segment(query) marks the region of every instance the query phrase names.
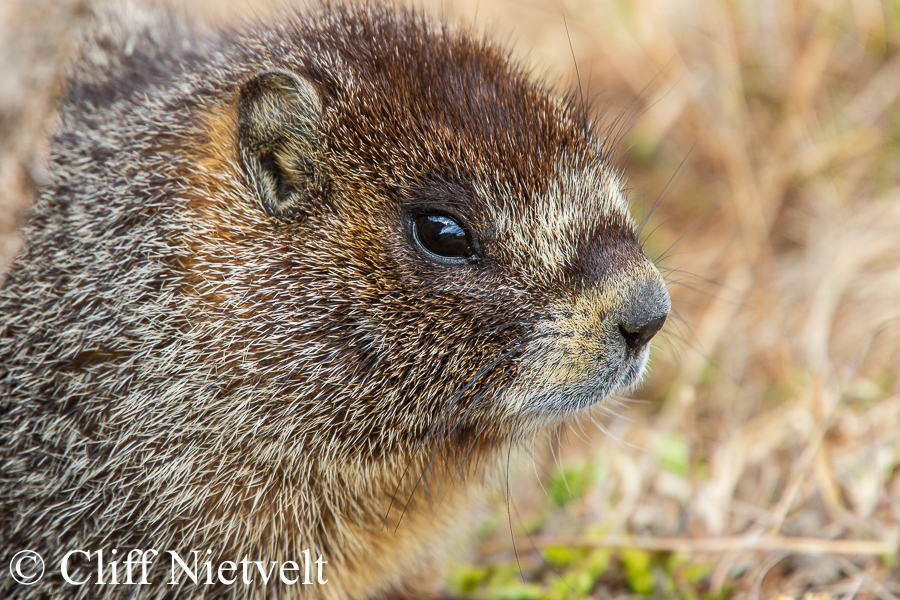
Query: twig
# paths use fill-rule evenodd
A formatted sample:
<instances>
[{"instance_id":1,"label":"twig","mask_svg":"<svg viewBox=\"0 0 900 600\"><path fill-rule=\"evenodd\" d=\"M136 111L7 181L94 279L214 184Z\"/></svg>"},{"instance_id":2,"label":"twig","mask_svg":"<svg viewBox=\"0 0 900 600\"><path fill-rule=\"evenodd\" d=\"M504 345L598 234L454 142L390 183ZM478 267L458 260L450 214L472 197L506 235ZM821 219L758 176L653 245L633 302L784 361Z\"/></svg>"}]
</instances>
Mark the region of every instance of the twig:
<instances>
[{"instance_id":1,"label":"twig","mask_svg":"<svg viewBox=\"0 0 900 600\"><path fill-rule=\"evenodd\" d=\"M592 548L634 548L651 551L661 551L699 553L715 553L741 551L769 552L774 551L809 554L861 555L876 556L888 556L898 553L897 544L887 540L826 539L791 537L760 537L738 536L702 538L650 537L635 537L611 536L598 538L559 538L535 539L535 546L542 548L553 546ZM512 550L510 545L505 543L483 544L480 552L486 555L496 554Z\"/></svg>"}]
</instances>

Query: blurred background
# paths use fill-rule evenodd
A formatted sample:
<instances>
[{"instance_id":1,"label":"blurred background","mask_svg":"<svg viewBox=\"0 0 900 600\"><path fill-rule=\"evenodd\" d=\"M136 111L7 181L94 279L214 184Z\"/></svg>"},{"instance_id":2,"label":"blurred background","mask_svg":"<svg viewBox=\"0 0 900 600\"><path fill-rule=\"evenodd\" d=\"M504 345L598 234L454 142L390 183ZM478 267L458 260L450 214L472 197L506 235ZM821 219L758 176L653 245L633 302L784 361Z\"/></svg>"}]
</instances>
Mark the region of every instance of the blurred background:
<instances>
[{"instance_id":1,"label":"blurred background","mask_svg":"<svg viewBox=\"0 0 900 600\"><path fill-rule=\"evenodd\" d=\"M900 377L900 3L895 0L532 0L449 0L424 3L427 11L505 43L536 75L558 89L578 89L595 108L600 128L618 140L616 162L630 182L629 195L647 253L666 275L675 311L657 341L644 387L612 401L559 436L524 451L468 554L452 570L448 584L455 593L495 599L563 598L900 598ZM46 131L53 123L52 100L74 33L87 16L84 2L5 0L0 4L0 225L0 272L21 244L17 229L46 174ZM245 0L202 0L189 7L201 17L228 22L251 13ZM269 9L255 2L252 13Z\"/></svg>"}]
</instances>

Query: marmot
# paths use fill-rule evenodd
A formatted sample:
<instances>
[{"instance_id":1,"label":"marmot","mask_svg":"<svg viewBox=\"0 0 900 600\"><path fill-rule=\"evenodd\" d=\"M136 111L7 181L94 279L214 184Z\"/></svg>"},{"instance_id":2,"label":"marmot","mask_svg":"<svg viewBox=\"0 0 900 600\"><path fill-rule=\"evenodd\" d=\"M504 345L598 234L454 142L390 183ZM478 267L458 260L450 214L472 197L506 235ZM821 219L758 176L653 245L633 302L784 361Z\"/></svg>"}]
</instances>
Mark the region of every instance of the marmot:
<instances>
[{"instance_id":1,"label":"marmot","mask_svg":"<svg viewBox=\"0 0 900 600\"><path fill-rule=\"evenodd\" d=\"M671 308L664 282L640 245L606 142L576 98L546 90L493 43L404 9L328 4L239 31L208 30L156 9L126 8L101 17L80 48L63 93L50 163L52 183L43 190L24 232L26 243L0 290L0 543L5 567L23 549L40 553L46 571L34 585L19 584L6 571L0 593L5 598L436 598L436 574L452 541L471 519L469 509L510 444L559 424L641 378L653 338ZM313 581L279 581L279 565L293 565L312 558ZM169 580L170 552L200 565L196 584L181 570L174 586ZM156 550L147 586L126 555ZM240 560L251 561L249 581L242 581Z\"/></svg>"}]
</instances>

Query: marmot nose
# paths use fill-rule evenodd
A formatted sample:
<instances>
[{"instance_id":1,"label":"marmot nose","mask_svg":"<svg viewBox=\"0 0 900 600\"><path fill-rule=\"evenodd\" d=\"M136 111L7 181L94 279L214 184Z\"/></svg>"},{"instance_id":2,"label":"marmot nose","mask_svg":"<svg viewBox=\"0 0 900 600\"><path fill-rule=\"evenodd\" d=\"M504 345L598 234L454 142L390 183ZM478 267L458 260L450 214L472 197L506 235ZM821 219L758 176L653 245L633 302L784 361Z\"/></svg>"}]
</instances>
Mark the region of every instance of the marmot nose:
<instances>
[{"instance_id":1,"label":"marmot nose","mask_svg":"<svg viewBox=\"0 0 900 600\"><path fill-rule=\"evenodd\" d=\"M653 316L642 320L638 322L627 323L623 322L619 322L619 330L625 341L629 349L636 350L642 347L661 329L667 318L667 313L660 316Z\"/></svg>"}]
</instances>

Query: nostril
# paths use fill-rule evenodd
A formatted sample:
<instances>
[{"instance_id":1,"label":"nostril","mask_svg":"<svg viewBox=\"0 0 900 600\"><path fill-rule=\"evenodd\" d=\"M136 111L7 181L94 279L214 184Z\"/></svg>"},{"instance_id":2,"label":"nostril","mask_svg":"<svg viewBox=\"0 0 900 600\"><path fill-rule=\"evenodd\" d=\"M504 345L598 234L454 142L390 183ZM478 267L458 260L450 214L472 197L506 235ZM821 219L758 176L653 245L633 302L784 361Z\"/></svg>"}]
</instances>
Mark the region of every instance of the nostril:
<instances>
[{"instance_id":1,"label":"nostril","mask_svg":"<svg viewBox=\"0 0 900 600\"><path fill-rule=\"evenodd\" d=\"M619 329L629 349L635 350L645 345L662 327L666 320L667 315L663 315L651 319L644 323L640 324L631 324L619 323Z\"/></svg>"}]
</instances>

